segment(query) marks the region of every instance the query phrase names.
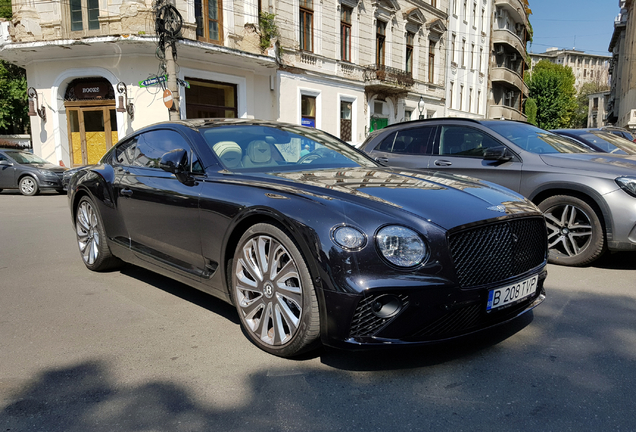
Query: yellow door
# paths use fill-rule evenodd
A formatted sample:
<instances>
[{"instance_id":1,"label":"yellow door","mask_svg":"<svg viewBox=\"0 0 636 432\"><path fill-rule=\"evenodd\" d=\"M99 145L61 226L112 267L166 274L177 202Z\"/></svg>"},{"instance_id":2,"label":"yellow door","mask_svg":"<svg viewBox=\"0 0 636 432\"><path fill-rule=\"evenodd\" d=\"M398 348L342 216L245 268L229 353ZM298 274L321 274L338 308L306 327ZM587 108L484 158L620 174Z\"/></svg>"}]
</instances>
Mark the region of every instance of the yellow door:
<instances>
[{"instance_id":1,"label":"yellow door","mask_svg":"<svg viewBox=\"0 0 636 432\"><path fill-rule=\"evenodd\" d=\"M115 109L114 105L102 106L68 106L72 104L67 103L67 112L69 141L69 145L72 155L71 159L74 166L98 163L101 158L112 145L117 142L118 138Z\"/></svg>"}]
</instances>

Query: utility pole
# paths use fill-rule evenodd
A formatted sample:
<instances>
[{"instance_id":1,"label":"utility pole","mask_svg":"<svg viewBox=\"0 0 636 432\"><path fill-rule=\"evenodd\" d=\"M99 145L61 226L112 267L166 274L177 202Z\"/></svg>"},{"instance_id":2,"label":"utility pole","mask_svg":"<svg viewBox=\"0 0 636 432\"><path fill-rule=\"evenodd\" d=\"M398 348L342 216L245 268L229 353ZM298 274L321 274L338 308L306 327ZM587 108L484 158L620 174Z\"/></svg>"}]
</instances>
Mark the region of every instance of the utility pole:
<instances>
[{"instance_id":1,"label":"utility pole","mask_svg":"<svg viewBox=\"0 0 636 432\"><path fill-rule=\"evenodd\" d=\"M176 63L173 56L173 49L171 44L167 44L165 48L166 58L166 69L168 77L167 84L167 88L172 92L173 104L169 111L169 118L171 121L180 120L180 105L179 86L177 82L176 69Z\"/></svg>"},{"instance_id":2,"label":"utility pole","mask_svg":"<svg viewBox=\"0 0 636 432\"><path fill-rule=\"evenodd\" d=\"M169 110L169 119L172 121L180 119L180 98L176 72L176 60L177 56L176 49L176 44L183 22L182 16L175 7L166 0L158 0L156 6L156 21L155 26L158 39L158 47L157 56L160 61L160 75L167 74L167 89L164 93L164 102Z\"/></svg>"}]
</instances>

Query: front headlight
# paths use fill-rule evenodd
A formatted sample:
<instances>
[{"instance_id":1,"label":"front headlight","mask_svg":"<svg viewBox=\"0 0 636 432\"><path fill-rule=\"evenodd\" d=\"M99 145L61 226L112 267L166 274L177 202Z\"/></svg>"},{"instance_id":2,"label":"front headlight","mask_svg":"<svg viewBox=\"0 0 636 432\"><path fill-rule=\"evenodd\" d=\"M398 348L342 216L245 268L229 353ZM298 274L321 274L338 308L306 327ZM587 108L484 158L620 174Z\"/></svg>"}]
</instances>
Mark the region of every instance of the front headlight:
<instances>
[{"instance_id":1,"label":"front headlight","mask_svg":"<svg viewBox=\"0 0 636 432\"><path fill-rule=\"evenodd\" d=\"M387 226L379 230L376 236L376 241L378 248L384 257L391 263L400 267L412 267L421 263L427 257L427 247L424 241L419 234L412 230L405 227L392 225L393 226Z\"/></svg>"},{"instance_id":2,"label":"front headlight","mask_svg":"<svg viewBox=\"0 0 636 432\"><path fill-rule=\"evenodd\" d=\"M616 183L626 192L630 195L634 197L636 197L636 177L619 177L615 179Z\"/></svg>"},{"instance_id":3,"label":"front headlight","mask_svg":"<svg viewBox=\"0 0 636 432\"><path fill-rule=\"evenodd\" d=\"M53 172L46 170L42 169L38 169L39 172L46 177L57 177L57 174Z\"/></svg>"}]
</instances>

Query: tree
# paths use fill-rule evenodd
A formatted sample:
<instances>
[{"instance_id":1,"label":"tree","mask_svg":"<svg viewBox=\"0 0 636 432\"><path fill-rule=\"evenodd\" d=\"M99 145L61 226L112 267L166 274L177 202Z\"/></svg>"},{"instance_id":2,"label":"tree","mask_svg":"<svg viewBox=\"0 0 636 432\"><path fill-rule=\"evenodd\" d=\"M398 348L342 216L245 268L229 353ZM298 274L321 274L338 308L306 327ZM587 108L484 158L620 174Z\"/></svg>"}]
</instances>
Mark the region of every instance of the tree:
<instances>
[{"instance_id":1,"label":"tree","mask_svg":"<svg viewBox=\"0 0 636 432\"><path fill-rule=\"evenodd\" d=\"M570 127L574 118L577 105L575 95L575 77L570 67L554 64L547 60L541 60L534 68L528 79L529 97L533 99L536 104L536 124L540 127L546 129L552 129Z\"/></svg>"},{"instance_id":2,"label":"tree","mask_svg":"<svg viewBox=\"0 0 636 432\"><path fill-rule=\"evenodd\" d=\"M599 82L591 82L583 84L576 99L577 101L577 107L573 122L572 127L579 128L587 127L587 123L589 108L589 95L602 92L609 91L610 87L606 84L603 84Z\"/></svg>"},{"instance_id":3,"label":"tree","mask_svg":"<svg viewBox=\"0 0 636 432\"><path fill-rule=\"evenodd\" d=\"M29 131L30 125L28 117L27 84L25 70L19 67L4 61L0 61L0 134L14 133L21 134ZM11 0L0 0L0 17L8 19L12 18Z\"/></svg>"}]
</instances>

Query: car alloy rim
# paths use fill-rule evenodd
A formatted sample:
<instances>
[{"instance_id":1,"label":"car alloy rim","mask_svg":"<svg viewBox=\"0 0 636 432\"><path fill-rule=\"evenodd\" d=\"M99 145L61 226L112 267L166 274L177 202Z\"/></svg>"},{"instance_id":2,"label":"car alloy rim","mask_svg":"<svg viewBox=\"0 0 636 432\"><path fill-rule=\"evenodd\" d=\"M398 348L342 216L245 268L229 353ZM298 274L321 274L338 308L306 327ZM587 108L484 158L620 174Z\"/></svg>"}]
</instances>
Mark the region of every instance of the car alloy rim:
<instances>
[{"instance_id":1,"label":"car alloy rim","mask_svg":"<svg viewBox=\"0 0 636 432\"><path fill-rule=\"evenodd\" d=\"M34 190L35 184L33 180L29 178L25 178L21 183L22 192L29 194L33 192Z\"/></svg>"},{"instance_id":2,"label":"car alloy rim","mask_svg":"<svg viewBox=\"0 0 636 432\"><path fill-rule=\"evenodd\" d=\"M548 231L548 246L550 250L572 257L581 253L590 243L592 239L593 231L592 225L590 219L586 213L578 207L571 205L561 205L549 209L545 214Z\"/></svg>"},{"instance_id":3,"label":"car alloy rim","mask_svg":"<svg viewBox=\"0 0 636 432\"><path fill-rule=\"evenodd\" d=\"M245 322L254 335L267 345L278 346L285 344L292 338L298 328L302 313L302 288L297 265L288 250L273 237L261 235L248 240L242 247L242 256L237 260L235 269L237 301Z\"/></svg>"},{"instance_id":4,"label":"car alloy rim","mask_svg":"<svg viewBox=\"0 0 636 432\"><path fill-rule=\"evenodd\" d=\"M83 200L78 209L76 219L76 229L80 251L85 262L90 265L94 264L98 257L99 253L100 237L98 229L98 221L97 216L91 204Z\"/></svg>"}]
</instances>

